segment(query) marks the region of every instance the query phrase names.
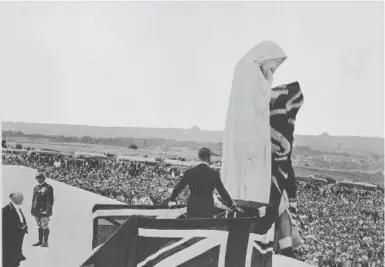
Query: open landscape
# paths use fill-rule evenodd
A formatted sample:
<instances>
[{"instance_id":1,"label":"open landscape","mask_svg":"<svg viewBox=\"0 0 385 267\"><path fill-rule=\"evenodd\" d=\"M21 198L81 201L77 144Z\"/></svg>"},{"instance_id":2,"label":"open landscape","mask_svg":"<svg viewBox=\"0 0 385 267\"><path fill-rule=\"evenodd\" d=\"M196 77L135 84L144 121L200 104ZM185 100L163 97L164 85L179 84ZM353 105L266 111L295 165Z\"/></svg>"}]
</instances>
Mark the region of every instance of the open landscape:
<instances>
[{"instance_id":1,"label":"open landscape","mask_svg":"<svg viewBox=\"0 0 385 267\"><path fill-rule=\"evenodd\" d=\"M213 162L220 161L221 147L221 132L205 131L196 127L185 129L119 128L98 127L88 126L4 122L3 127L3 137L12 148L21 143L23 148L41 149L45 148L57 150L65 153L84 152L92 152L119 155L144 156L152 158L166 158L170 159L182 157L187 161L195 161L198 149L203 146L211 148L215 156ZM295 144L292 158L296 176L303 177L312 176L322 178L332 177L339 180L372 183L383 187L384 183L384 139L371 137L354 137L332 136L325 133L318 136L310 136L296 135Z\"/></svg>"},{"instance_id":2,"label":"open landscape","mask_svg":"<svg viewBox=\"0 0 385 267\"><path fill-rule=\"evenodd\" d=\"M210 147L216 156L211 160L218 165L221 159L221 146L220 138L210 142L205 136L210 135L210 131L202 131L196 128L187 130L179 129L136 129L138 135L124 135L112 137L107 135L99 136L104 128L81 126L66 126L71 128L84 127L82 135L70 134L68 129L62 129L69 135L59 134L53 129L47 131L47 125L39 129L38 124L31 128L19 127L15 124L10 128L3 124L3 139L8 149L2 153L3 165L26 165L38 171L43 172L54 181L90 192L109 199L133 205L159 205L167 202L172 190L188 167L179 161L195 161L198 149L203 146ZM383 147L383 138L339 137L323 134L319 136L296 136L296 144L293 150L292 159L297 180L298 215L299 231L304 243L295 253L294 258L316 266L345 266L349 262L358 262L365 266L380 266L383 261L383 234L383 225L384 155L380 148ZM185 205L189 189L185 189L176 200ZM87 158L78 157L78 152L94 152L94 156ZM188 138L188 131L195 131L200 138ZM352 187L345 181L364 182L365 185L356 184ZM121 161L122 155L137 156L125 161ZM164 138L161 134L171 136L174 132L174 138ZM157 163L149 158L161 160ZM27 153L27 149L37 153ZM166 159L177 159L172 162Z\"/></svg>"}]
</instances>

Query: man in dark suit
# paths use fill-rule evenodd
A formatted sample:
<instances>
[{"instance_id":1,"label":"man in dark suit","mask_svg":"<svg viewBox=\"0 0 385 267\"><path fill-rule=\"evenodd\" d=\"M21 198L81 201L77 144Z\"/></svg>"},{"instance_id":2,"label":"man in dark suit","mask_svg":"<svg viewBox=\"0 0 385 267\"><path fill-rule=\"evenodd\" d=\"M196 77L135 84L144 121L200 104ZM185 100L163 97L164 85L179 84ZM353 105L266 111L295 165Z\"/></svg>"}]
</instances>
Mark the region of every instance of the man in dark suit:
<instances>
[{"instance_id":1,"label":"man in dark suit","mask_svg":"<svg viewBox=\"0 0 385 267\"><path fill-rule=\"evenodd\" d=\"M210 163L211 153L210 149L204 147L199 150L198 155L201 163L197 166L187 170L184 174L181 180L174 189L170 198L169 206L175 205L175 199L188 184L190 191L187 206L187 216L190 218L212 218L214 215L214 201L213 192L215 188L228 207L233 208L239 212L243 212L233 201L224 186L220 178L220 173L209 167Z\"/></svg>"},{"instance_id":2,"label":"man in dark suit","mask_svg":"<svg viewBox=\"0 0 385 267\"><path fill-rule=\"evenodd\" d=\"M34 246L48 247L48 239L50 231L49 228L50 216L52 216L52 211L54 200L53 190L52 186L46 183L46 179L43 173L39 173L36 177L37 183L39 184L35 186L33 196L32 204L31 213L35 218L37 223L39 234L39 240Z\"/></svg>"},{"instance_id":3,"label":"man in dark suit","mask_svg":"<svg viewBox=\"0 0 385 267\"><path fill-rule=\"evenodd\" d=\"M25 233L28 233L28 229L25 218L21 210L20 206L24 199L22 194L18 192L10 193L11 202L7 206L3 207L2 212L2 225L3 245L2 243L3 251L3 267L15 267L19 266L20 262L26 259L22 252L22 247Z\"/></svg>"}]
</instances>

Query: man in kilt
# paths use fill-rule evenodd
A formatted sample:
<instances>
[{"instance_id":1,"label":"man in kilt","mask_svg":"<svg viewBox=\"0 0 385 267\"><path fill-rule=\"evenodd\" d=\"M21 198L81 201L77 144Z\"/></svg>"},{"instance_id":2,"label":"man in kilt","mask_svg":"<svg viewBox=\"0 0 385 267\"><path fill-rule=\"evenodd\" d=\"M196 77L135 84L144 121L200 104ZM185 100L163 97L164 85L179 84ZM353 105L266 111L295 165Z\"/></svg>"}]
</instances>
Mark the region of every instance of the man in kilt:
<instances>
[{"instance_id":1,"label":"man in kilt","mask_svg":"<svg viewBox=\"0 0 385 267\"><path fill-rule=\"evenodd\" d=\"M46 178L43 173L39 173L36 177L37 183L39 184L35 186L33 195L31 213L35 218L37 223L39 236L39 241L32 246L48 247L48 239L50 231L49 228L50 217L52 216L52 211L54 200L53 190L52 186L46 183Z\"/></svg>"}]
</instances>

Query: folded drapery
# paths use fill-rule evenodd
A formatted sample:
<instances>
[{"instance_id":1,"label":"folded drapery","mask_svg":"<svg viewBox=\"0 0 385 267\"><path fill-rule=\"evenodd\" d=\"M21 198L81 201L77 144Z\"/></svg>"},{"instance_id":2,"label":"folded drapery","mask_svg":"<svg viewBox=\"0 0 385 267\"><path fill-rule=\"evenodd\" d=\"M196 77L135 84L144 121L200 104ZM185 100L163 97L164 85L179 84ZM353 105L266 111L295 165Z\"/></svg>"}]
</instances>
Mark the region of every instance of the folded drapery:
<instances>
[{"instance_id":1,"label":"folded drapery","mask_svg":"<svg viewBox=\"0 0 385 267\"><path fill-rule=\"evenodd\" d=\"M291 160L291 156L294 138L295 119L298 112L303 103L303 96L298 82L288 84L276 87L272 89L272 98L270 104L270 115L272 152L272 177L274 182L272 188L273 203L279 199L273 199L280 196L279 217L276 227L276 249L277 251L289 248L296 248L303 244L298 231L298 227L295 219L296 215L296 195L295 176Z\"/></svg>"},{"instance_id":2,"label":"folded drapery","mask_svg":"<svg viewBox=\"0 0 385 267\"><path fill-rule=\"evenodd\" d=\"M270 197L271 175L271 152L270 129L270 109L269 105L271 96L271 86L260 69L263 64L272 60L278 62L274 70L284 61L286 55L280 46L273 42L269 41L264 41L254 47L237 63L234 73L223 141L222 163L221 176L224 184L233 199L240 199L246 201L251 201L268 204Z\"/></svg>"}]
</instances>

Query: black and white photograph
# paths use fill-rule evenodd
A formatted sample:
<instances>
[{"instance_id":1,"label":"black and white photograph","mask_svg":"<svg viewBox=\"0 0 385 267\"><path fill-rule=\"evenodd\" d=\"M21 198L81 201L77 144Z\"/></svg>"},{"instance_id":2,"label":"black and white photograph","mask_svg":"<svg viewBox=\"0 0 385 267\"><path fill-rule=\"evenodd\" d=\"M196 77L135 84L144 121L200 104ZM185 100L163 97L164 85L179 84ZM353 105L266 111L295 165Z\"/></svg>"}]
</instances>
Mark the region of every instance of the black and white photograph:
<instances>
[{"instance_id":1,"label":"black and white photograph","mask_svg":"<svg viewBox=\"0 0 385 267\"><path fill-rule=\"evenodd\" d=\"M58 1L0 1L0 111L1 131L2 267L353 267L384 267L384 1Z\"/></svg>"}]
</instances>

